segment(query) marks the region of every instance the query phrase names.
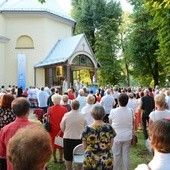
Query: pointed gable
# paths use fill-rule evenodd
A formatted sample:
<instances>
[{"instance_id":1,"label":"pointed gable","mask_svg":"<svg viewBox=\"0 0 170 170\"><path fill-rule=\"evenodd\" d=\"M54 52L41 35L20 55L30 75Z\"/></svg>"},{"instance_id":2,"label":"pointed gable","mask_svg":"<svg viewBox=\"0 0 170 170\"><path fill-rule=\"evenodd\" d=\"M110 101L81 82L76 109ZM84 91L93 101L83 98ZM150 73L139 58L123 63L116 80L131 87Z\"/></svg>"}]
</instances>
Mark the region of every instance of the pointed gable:
<instances>
[{"instance_id":1,"label":"pointed gable","mask_svg":"<svg viewBox=\"0 0 170 170\"><path fill-rule=\"evenodd\" d=\"M79 52L86 51L89 55L92 60L97 63L96 59L95 58L91 48L89 45L86 37L85 34L81 34L74 36L60 40L55 44L53 48L44 60L36 64L34 67L42 67L50 65L55 65L53 64L61 63L65 62L71 58L72 56L75 57L75 55L79 53ZM85 48L84 50L82 49ZM73 57L71 60L72 61Z\"/></svg>"}]
</instances>

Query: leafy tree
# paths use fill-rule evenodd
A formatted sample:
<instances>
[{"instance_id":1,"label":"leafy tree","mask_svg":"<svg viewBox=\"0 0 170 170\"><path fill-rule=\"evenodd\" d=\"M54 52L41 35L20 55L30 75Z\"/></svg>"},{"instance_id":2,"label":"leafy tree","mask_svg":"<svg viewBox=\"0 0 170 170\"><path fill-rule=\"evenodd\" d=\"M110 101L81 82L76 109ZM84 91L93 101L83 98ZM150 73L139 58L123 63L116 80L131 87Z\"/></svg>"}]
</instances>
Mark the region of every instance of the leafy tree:
<instances>
[{"instance_id":1,"label":"leafy tree","mask_svg":"<svg viewBox=\"0 0 170 170\"><path fill-rule=\"evenodd\" d=\"M46 0L38 0L39 2L43 4L44 2L45 4Z\"/></svg>"},{"instance_id":2,"label":"leafy tree","mask_svg":"<svg viewBox=\"0 0 170 170\"><path fill-rule=\"evenodd\" d=\"M114 23L111 19L107 19L106 17L104 24L100 27L100 31L96 32L95 54L102 66L99 72L102 76L99 80L103 81L102 79L104 78L104 84L110 83L109 84L113 83L116 84L119 82L120 76L120 65L116 57L115 50L116 52L116 43L118 46L118 41L116 37L117 36L117 32L115 32L113 28L114 27Z\"/></svg>"},{"instance_id":3,"label":"leafy tree","mask_svg":"<svg viewBox=\"0 0 170 170\"><path fill-rule=\"evenodd\" d=\"M155 85L159 84L160 80L159 79L159 75L162 70L161 64L158 62L157 58L156 51L158 48L157 33L157 29L151 29L150 26L150 22L153 18L150 14L148 10L146 9L145 4L141 5L141 3L138 7L137 4L135 8L135 13L133 14L134 22L133 26L132 27L132 31L128 37L128 41L126 43L126 49L128 56L129 54L131 64L133 68L133 76L143 85L150 85L150 84L153 78L154 82L154 86ZM133 0L133 4L135 1Z\"/></svg>"},{"instance_id":4,"label":"leafy tree","mask_svg":"<svg viewBox=\"0 0 170 170\"><path fill-rule=\"evenodd\" d=\"M164 0L161 1L157 0L146 0L147 3L146 4L150 13L153 17L153 19L151 22L151 27L152 29L156 29L158 30L158 34L157 38L159 42L159 48L156 52L158 56L158 61L162 63L164 69L167 75L170 74L170 59L169 61L170 55L170 1Z\"/></svg>"},{"instance_id":5,"label":"leafy tree","mask_svg":"<svg viewBox=\"0 0 170 170\"><path fill-rule=\"evenodd\" d=\"M117 84L119 81L121 76L120 75L120 71L121 71L119 62L117 61L116 54L115 54L117 49L119 48L118 35L119 30L118 29L120 22L121 11L120 4L112 1L102 0L72 0L72 4L73 8L72 14L73 18L77 21L76 32L76 33L80 33L84 32L86 35L93 49L98 60L102 66L100 70L99 68L98 75L99 81L103 84Z\"/></svg>"},{"instance_id":6,"label":"leafy tree","mask_svg":"<svg viewBox=\"0 0 170 170\"><path fill-rule=\"evenodd\" d=\"M76 34L81 33L85 33L93 50L94 50L95 42L95 31L100 25L105 14L105 8L104 10L105 5L105 1L103 0L72 0L72 4L73 8L72 13L73 18L77 21L76 30Z\"/></svg>"},{"instance_id":7,"label":"leafy tree","mask_svg":"<svg viewBox=\"0 0 170 170\"><path fill-rule=\"evenodd\" d=\"M120 26L119 38L120 40L121 53L120 58L121 56L121 66L123 74L124 75L125 75L124 83L126 86L130 86L130 67L129 56L127 52L127 50L125 50L126 46L125 45L125 41L126 43L128 42L127 38L129 33L130 33L130 29L129 29L132 24L132 19L130 17L130 13L126 12L125 11L122 15L122 22Z\"/></svg>"}]
</instances>

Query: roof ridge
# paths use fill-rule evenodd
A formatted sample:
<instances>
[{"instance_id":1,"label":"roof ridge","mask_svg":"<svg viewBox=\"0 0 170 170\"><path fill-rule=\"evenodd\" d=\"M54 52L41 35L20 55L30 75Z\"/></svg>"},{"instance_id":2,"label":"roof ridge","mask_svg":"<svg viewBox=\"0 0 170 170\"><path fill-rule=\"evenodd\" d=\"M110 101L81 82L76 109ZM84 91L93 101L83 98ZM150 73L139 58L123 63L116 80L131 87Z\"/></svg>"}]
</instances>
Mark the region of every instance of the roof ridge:
<instances>
[{"instance_id":1,"label":"roof ridge","mask_svg":"<svg viewBox=\"0 0 170 170\"><path fill-rule=\"evenodd\" d=\"M63 18L72 22L76 22L72 17L72 16L62 9L62 7L56 2L58 1L52 0L47 0L46 3L42 4L36 0L9 0L8 2L4 1L3 5L0 6L0 11L5 12L24 12L29 11L27 12L33 11L31 12L37 11L42 12L46 12L50 14L52 14L59 17Z\"/></svg>"},{"instance_id":2,"label":"roof ridge","mask_svg":"<svg viewBox=\"0 0 170 170\"><path fill-rule=\"evenodd\" d=\"M54 64L54 59L57 64L58 61L63 62L65 62L75 51L81 41L84 36L84 34L79 34L77 35L73 35L75 36L68 37L61 39L58 40L48 54L45 58L45 59L34 65L34 67L41 67L45 64L44 63L48 61L47 65ZM66 46L67 48L68 49L63 51L63 44L65 48ZM71 43L71 47L69 46L68 48L68 43ZM57 50L57 54L56 52L56 49L60 50L58 52ZM80 37L78 39L74 38L76 37ZM59 59L56 55L60 56ZM56 53L55 56L54 53ZM51 57L52 55L52 59ZM64 53L66 54L63 54Z\"/></svg>"}]
</instances>

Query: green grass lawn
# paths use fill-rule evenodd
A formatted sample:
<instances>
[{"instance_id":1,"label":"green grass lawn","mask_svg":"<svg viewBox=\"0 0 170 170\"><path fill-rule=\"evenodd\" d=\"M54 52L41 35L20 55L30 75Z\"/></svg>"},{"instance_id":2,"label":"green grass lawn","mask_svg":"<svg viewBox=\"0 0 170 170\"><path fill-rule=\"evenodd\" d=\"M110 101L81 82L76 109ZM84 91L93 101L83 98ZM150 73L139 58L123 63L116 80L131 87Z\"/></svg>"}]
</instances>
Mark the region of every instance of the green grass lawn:
<instances>
[{"instance_id":1,"label":"green grass lawn","mask_svg":"<svg viewBox=\"0 0 170 170\"><path fill-rule=\"evenodd\" d=\"M134 170L137 166L139 164L144 163L148 163L152 158L152 156L150 152L146 149L145 144L145 140L143 139L143 135L141 131L136 133L138 137L138 142L136 146L131 147L130 155L131 169L132 170ZM55 163L51 160L48 165L48 170L65 170L65 168L64 164L59 163Z\"/></svg>"}]
</instances>

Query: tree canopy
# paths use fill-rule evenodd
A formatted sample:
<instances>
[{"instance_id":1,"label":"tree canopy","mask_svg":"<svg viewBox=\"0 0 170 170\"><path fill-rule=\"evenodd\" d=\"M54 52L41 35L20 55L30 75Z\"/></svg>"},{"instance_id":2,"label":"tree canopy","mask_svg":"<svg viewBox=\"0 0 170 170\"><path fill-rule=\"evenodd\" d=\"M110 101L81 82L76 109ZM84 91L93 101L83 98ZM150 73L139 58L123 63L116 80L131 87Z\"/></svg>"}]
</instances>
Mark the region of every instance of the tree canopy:
<instances>
[{"instance_id":1,"label":"tree canopy","mask_svg":"<svg viewBox=\"0 0 170 170\"><path fill-rule=\"evenodd\" d=\"M104 0L72 0L72 4L73 8L72 13L73 18L77 21L76 32L76 33L80 33L84 32L85 33L94 52L98 60L102 66L99 70L99 82L103 84L109 83L110 84L116 84L119 82L121 75L121 70L120 65L116 57L116 51L119 47L119 45L120 45L118 36L119 30L118 28L120 23L121 12L120 4L115 2L111 0L110 1Z\"/></svg>"},{"instance_id":2,"label":"tree canopy","mask_svg":"<svg viewBox=\"0 0 170 170\"><path fill-rule=\"evenodd\" d=\"M167 78L170 80L170 8L170 0L128 0L129 3L133 5L134 9L133 14L128 16L125 20L125 15L122 11L119 3L115 1L111 0L72 0L72 16L77 22L75 34L81 33L85 33L94 52L98 60L102 66L99 70L99 83L104 84L116 84L127 78L127 81L123 81L129 85L130 75L142 85L154 85L160 84L164 85ZM121 48L122 54L120 58L117 57L117 53ZM46 0L38 0L43 4ZM127 21L131 21L127 26Z\"/></svg>"},{"instance_id":3,"label":"tree canopy","mask_svg":"<svg viewBox=\"0 0 170 170\"><path fill-rule=\"evenodd\" d=\"M129 0L130 3L134 5L134 12L132 16L133 20L133 25L132 23L131 30L132 30L127 39L126 46L126 48L125 48L128 53L133 69L132 70L132 75L137 79L140 84L145 85L151 85L152 81L154 86L158 84L162 84L165 82L166 74L163 63L161 62L160 58L160 54L158 53L160 50L159 31L159 27L155 26L153 28L153 23L154 17L152 13L145 3L145 1L135 0Z\"/></svg>"},{"instance_id":4,"label":"tree canopy","mask_svg":"<svg viewBox=\"0 0 170 170\"><path fill-rule=\"evenodd\" d=\"M157 53L159 62L161 62L164 68L164 70L168 73L166 74L170 74L170 53L170 1L166 0L158 1L160 0L146 0L146 5L150 13L153 17L153 19L151 22L151 28L153 29L157 28L158 32L157 38L159 42L159 49L155 52Z\"/></svg>"}]
</instances>

